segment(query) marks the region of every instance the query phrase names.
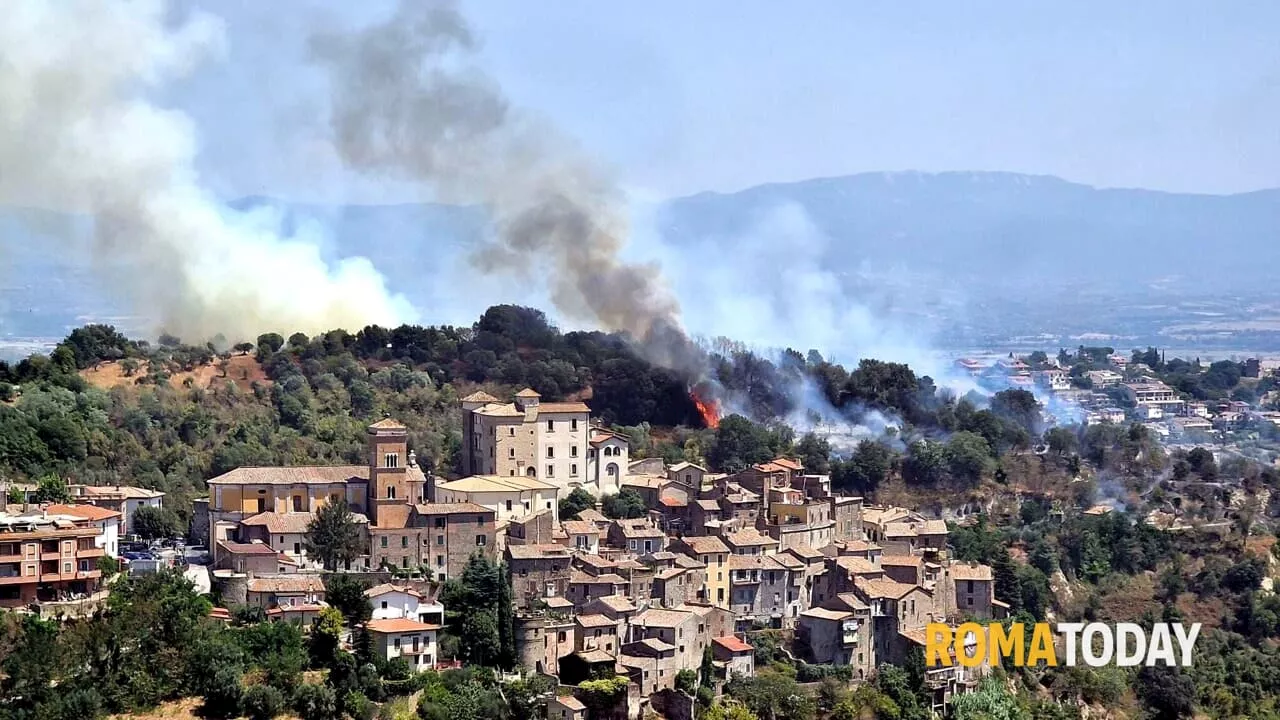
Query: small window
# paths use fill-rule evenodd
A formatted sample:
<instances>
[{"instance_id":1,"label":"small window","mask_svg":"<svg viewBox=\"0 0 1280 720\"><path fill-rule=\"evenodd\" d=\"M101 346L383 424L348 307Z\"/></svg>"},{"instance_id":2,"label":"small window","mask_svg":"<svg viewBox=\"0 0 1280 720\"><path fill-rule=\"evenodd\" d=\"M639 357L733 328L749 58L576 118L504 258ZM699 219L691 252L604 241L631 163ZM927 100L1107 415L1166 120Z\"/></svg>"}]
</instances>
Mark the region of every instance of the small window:
<instances>
[{"instance_id":1,"label":"small window","mask_svg":"<svg viewBox=\"0 0 1280 720\"><path fill-rule=\"evenodd\" d=\"M408 538L407 536L403 536L401 537L402 543L402 548L407 548L408 546Z\"/></svg>"},{"instance_id":2,"label":"small window","mask_svg":"<svg viewBox=\"0 0 1280 720\"><path fill-rule=\"evenodd\" d=\"M509 458L514 458L515 456L515 451L514 447L510 448L508 454Z\"/></svg>"},{"instance_id":3,"label":"small window","mask_svg":"<svg viewBox=\"0 0 1280 720\"><path fill-rule=\"evenodd\" d=\"M575 431L578 430L578 422L580 422L576 419L571 419L570 423L571 425L571 431Z\"/></svg>"},{"instance_id":4,"label":"small window","mask_svg":"<svg viewBox=\"0 0 1280 720\"><path fill-rule=\"evenodd\" d=\"M436 555L436 563L438 567L445 567L445 559L443 555Z\"/></svg>"},{"instance_id":5,"label":"small window","mask_svg":"<svg viewBox=\"0 0 1280 720\"><path fill-rule=\"evenodd\" d=\"M385 609L384 610L388 608L388 602L386 601L382 601L381 604L381 609Z\"/></svg>"},{"instance_id":6,"label":"small window","mask_svg":"<svg viewBox=\"0 0 1280 720\"><path fill-rule=\"evenodd\" d=\"M487 539L485 535L476 535L476 546L481 547L486 546L487 543Z\"/></svg>"},{"instance_id":7,"label":"small window","mask_svg":"<svg viewBox=\"0 0 1280 720\"><path fill-rule=\"evenodd\" d=\"M441 546L445 544L445 535L437 535L436 540L436 544Z\"/></svg>"},{"instance_id":8,"label":"small window","mask_svg":"<svg viewBox=\"0 0 1280 720\"><path fill-rule=\"evenodd\" d=\"M546 477L554 477L554 466L550 464L547 465Z\"/></svg>"},{"instance_id":9,"label":"small window","mask_svg":"<svg viewBox=\"0 0 1280 720\"><path fill-rule=\"evenodd\" d=\"M396 497L395 488L394 486L389 486L386 490L386 497L389 499L393 499Z\"/></svg>"},{"instance_id":10,"label":"small window","mask_svg":"<svg viewBox=\"0 0 1280 720\"><path fill-rule=\"evenodd\" d=\"M509 436L514 437L515 433L515 428L516 427L513 426L509 427Z\"/></svg>"},{"instance_id":11,"label":"small window","mask_svg":"<svg viewBox=\"0 0 1280 720\"><path fill-rule=\"evenodd\" d=\"M575 458L578 457L578 448L575 444L575 446L571 446L570 451L570 456Z\"/></svg>"},{"instance_id":12,"label":"small window","mask_svg":"<svg viewBox=\"0 0 1280 720\"><path fill-rule=\"evenodd\" d=\"M482 524L486 521L485 520L484 516L476 516L476 523L478 524Z\"/></svg>"},{"instance_id":13,"label":"small window","mask_svg":"<svg viewBox=\"0 0 1280 720\"><path fill-rule=\"evenodd\" d=\"M402 556L402 568L406 568L407 569L409 565L409 558L406 556Z\"/></svg>"},{"instance_id":14,"label":"small window","mask_svg":"<svg viewBox=\"0 0 1280 720\"><path fill-rule=\"evenodd\" d=\"M575 478L578 474L578 464L571 464L570 469L570 475Z\"/></svg>"},{"instance_id":15,"label":"small window","mask_svg":"<svg viewBox=\"0 0 1280 720\"><path fill-rule=\"evenodd\" d=\"M505 501L505 508L508 512L512 510L512 501L509 499Z\"/></svg>"},{"instance_id":16,"label":"small window","mask_svg":"<svg viewBox=\"0 0 1280 720\"><path fill-rule=\"evenodd\" d=\"M437 517L434 524L436 528L444 528L446 524L445 518L441 517Z\"/></svg>"},{"instance_id":17,"label":"small window","mask_svg":"<svg viewBox=\"0 0 1280 720\"><path fill-rule=\"evenodd\" d=\"M555 455L554 451L554 447L548 447L547 450L546 457L549 459L554 459Z\"/></svg>"},{"instance_id":18,"label":"small window","mask_svg":"<svg viewBox=\"0 0 1280 720\"><path fill-rule=\"evenodd\" d=\"M398 453L386 453L384 457L384 467L389 468L398 468Z\"/></svg>"},{"instance_id":19,"label":"small window","mask_svg":"<svg viewBox=\"0 0 1280 720\"><path fill-rule=\"evenodd\" d=\"M552 420L548 420L547 423L547 431L550 432L554 432L554 421Z\"/></svg>"},{"instance_id":20,"label":"small window","mask_svg":"<svg viewBox=\"0 0 1280 720\"><path fill-rule=\"evenodd\" d=\"M388 547L388 539L385 535L380 538L380 545L383 549Z\"/></svg>"}]
</instances>

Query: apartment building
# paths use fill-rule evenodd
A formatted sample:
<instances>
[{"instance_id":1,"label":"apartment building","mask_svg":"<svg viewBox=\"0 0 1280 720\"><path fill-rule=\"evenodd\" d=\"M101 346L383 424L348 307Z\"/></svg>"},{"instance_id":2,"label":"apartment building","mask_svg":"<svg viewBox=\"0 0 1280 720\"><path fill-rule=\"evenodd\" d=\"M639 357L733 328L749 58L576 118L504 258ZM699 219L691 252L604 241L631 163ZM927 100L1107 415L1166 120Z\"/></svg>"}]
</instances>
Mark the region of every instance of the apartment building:
<instances>
[{"instance_id":1,"label":"apartment building","mask_svg":"<svg viewBox=\"0 0 1280 720\"><path fill-rule=\"evenodd\" d=\"M91 505L120 513L120 534L130 534L131 520L135 512L142 507L161 508L164 496L164 492L130 486L101 486L73 484L67 487L74 503Z\"/></svg>"},{"instance_id":2,"label":"apartment building","mask_svg":"<svg viewBox=\"0 0 1280 720\"><path fill-rule=\"evenodd\" d=\"M463 428L463 474L542 479L567 492L579 487L599 496L604 488L616 488L624 476L628 463L625 443L604 437L600 431L590 426L590 408L583 402L541 402L539 393L527 388L515 394L513 402L504 404L485 392L473 393L462 400Z\"/></svg>"},{"instance_id":3,"label":"apartment building","mask_svg":"<svg viewBox=\"0 0 1280 720\"><path fill-rule=\"evenodd\" d=\"M365 626L372 638L374 651L378 656L387 661L399 658L405 659L413 669L419 671L436 667L438 656L437 634L440 629L440 625L424 623L410 618L371 619Z\"/></svg>"},{"instance_id":4,"label":"apartment building","mask_svg":"<svg viewBox=\"0 0 1280 720\"><path fill-rule=\"evenodd\" d=\"M17 608L43 602L53 602L88 596L98 591L102 574L97 565L99 559L108 554L102 540L102 532L93 519L76 515L51 513L46 509L31 509L16 513L0 512L0 607Z\"/></svg>"}]
</instances>

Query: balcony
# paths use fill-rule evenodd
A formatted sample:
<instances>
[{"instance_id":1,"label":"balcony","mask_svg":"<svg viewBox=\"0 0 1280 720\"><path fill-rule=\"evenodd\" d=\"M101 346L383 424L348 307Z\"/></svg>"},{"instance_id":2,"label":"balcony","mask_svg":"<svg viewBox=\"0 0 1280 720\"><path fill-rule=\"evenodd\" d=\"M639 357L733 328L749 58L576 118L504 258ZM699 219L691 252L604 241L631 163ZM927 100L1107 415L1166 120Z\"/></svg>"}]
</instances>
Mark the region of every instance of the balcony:
<instances>
[{"instance_id":1,"label":"balcony","mask_svg":"<svg viewBox=\"0 0 1280 720\"><path fill-rule=\"evenodd\" d=\"M28 582L34 582L35 578L34 577L26 578L18 574L0 574L0 585L16 585Z\"/></svg>"},{"instance_id":2,"label":"balcony","mask_svg":"<svg viewBox=\"0 0 1280 720\"><path fill-rule=\"evenodd\" d=\"M104 549L100 547L91 547L87 548L82 548L77 550L76 555L77 559L92 559L102 557L106 554Z\"/></svg>"}]
</instances>

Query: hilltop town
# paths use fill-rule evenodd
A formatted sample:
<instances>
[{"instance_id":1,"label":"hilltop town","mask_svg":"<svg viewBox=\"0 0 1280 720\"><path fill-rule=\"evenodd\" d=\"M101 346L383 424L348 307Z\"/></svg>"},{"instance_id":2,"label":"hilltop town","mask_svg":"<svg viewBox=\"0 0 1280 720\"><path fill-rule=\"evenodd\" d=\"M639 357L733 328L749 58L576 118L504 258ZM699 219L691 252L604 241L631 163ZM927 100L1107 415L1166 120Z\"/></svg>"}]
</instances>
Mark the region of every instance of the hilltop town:
<instances>
[{"instance_id":1,"label":"hilltop town","mask_svg":"<svg viewBox=\"0 0 1280 720\"><path fill-rule=\"evenodd\" d=\"M75 397L91 408L103 392L85 381L107 377L119 417L97 431L143 447L141 460L109 451L136 478L161 454L209 463L199 486L167 480L157 488L76 481L111 472L93 460L59 459L61 471L4 483L8 504L0 519L0 605L67 631L159 597L186 597L187 621L212 636L171 640L198 665L222 631L250 645L223 675L176 678L151 701L196 696L209 713L251 713L249 696L273 695L309 720L325 718L311 694L332 692L337 713L356 717L410 703L423 718L463 703L458 677L504 710L563 720L606 718L813 718L950 716L1004 697L1064 718L1109 707L1121 717L1174 677L996 667L922 665L926 625L1069 619L1197 618L1226 638L1280 637L1273 613L1275 471L1270 466L1275 376L1255 364L1142 363L1104 348L956 363L958 372L989 395L950 398L904 366L867 360L850 373L815 356L778 366L746 353L727 358L715 376L684 387L667 408L641 394L670 392L640 360L607 357L591 370L592 392L577 391L567 378L544 392L491 380L454 394L478 358L466 346L515 335L531 345L485 367L496 376L510 373L514 358L539 344L551 358L581 340L518 325L539 319L500 307L454 346L436 329L260 339L256 348L139 347L98 327L74 333L49 362L9 368L11 406L0 407L0 421L29 422L47 457L65 446L34 410ZM830 385L832 402L846 402L844 433L868 410L896 417L902 426L839 452L814 432L795 439L781 423L721 414L726 404L786 412L788 372ZM1270 663L1252 648L1208 656L1216 662ZM12 634L14 663L41 626ZM280 423L269 441L257 420L268 407ZM340 386L352 405L326 420ZM665 416L704 426L671 428L648 422ZM145 407L166 429L141 433ZM113 707L147 707L131 689ZM435 444L434 428L447 428L457 444ZM110 370L120 357L135 358L127 376ZM172 382L170 373L203 378L208 386ZM283 680L274 653L293 653ZM301 679L306 666L324 674L321 683ZM354 424L357 401L374 417ZM363 401L362 377L377 392ZM215 361L229 370L200 373Z\"/></svg>"}]
</instances>

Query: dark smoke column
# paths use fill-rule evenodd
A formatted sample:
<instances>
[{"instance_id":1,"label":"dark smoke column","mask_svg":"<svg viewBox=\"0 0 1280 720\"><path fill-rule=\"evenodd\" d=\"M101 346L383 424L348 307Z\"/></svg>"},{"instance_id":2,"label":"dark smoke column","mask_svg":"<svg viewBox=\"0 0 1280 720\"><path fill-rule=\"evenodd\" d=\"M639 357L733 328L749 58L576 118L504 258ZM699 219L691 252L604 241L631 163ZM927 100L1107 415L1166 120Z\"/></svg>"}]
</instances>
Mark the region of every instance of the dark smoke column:
<instances>
[{"instance_id":1,"label":"dark smoke column","mask_svg":"<svg viewBox=\"0 0 1280 720\"><path fill-rule=\"evenodd\" d=\"M349 167L365 173L421 183L443 202L480 203L489 209L493 222L492 238L472 258L475 267L486 274L499 272L547 281L555 307L564 315L634 336L651 360L696 377L705 365L702 354L681 328L678 303L664 285L658 266L629 264L619 258L627 232L625 198L601 167L555 130L530 115L513 109L495 82L469 64L476 43L467 24L452 2L404 2L390 20L354 34L313 37L312 55L329 70L332 87L331 119L337 152Z\"/></svg>"}]
</instances>

